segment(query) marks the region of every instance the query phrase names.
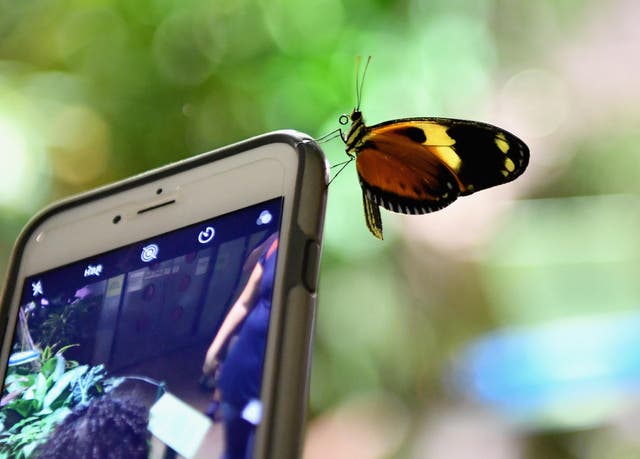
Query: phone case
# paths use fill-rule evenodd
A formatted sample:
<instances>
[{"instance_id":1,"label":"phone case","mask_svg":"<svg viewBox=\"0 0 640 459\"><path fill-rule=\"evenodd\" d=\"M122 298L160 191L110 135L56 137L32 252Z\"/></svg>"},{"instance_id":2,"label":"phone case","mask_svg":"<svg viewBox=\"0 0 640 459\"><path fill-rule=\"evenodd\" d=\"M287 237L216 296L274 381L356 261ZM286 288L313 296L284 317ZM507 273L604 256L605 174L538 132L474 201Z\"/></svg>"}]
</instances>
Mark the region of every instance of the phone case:
<instances>
[{"instance_id":1,"label":"phone case","mask_svg":"<svg viewBox=\"0 0 640 459\"><path fill-rule=\"evenodd\" d=\"M285 265L282 307L270 326L270 332L277 331L278 340L269 339L263 379L264 416L256 440L255 457L268 458L295 458L300 454L308 392L312 330L315 313L317 283L328 182L328 167L323 152L311 137L293 130L283 130L262 135L141 174L56 203L37 214L25 227L15 243L5 278L0 304L0 330L5 334L9 317L10 303L15 294L19 266L27 241L44 221L68 209L120 192L251 149L274 143L285 143L295 148L299 157L299 162L295 184L296 190L290 222L282 221L282 227L289 225L287 259L277 261Z\"/></svg>"}]
</instances>

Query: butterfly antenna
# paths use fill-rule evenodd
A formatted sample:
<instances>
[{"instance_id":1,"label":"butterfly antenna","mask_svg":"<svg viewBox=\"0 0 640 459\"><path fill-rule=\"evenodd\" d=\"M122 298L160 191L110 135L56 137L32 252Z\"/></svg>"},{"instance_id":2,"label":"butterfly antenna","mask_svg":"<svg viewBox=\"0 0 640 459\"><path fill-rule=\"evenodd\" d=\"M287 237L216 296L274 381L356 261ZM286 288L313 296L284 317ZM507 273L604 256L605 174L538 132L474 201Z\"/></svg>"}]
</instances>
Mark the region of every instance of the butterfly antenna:
<instances>
[{"instance_id":1,"label":"butterfly antenna","mask_svg":"<svg viewBox=\"0 0 640 459\"><path fill-rule=\"evenodd\" d=\"M360 104L361 104L363 88L366 74L369 64L371 60L371 56L368 56L362 74L361 79L359 74L360 60L361 62L360 56L357 57L356 66L356 110L360 110Z\"/></svg>"},{"instance_id":2,"label":"butterfly antenna","mask_svg":"<svg viewBox=\"0 0 640 459\"><path fill-rule=\"evenodd\" d=\"M359 90L360 92L359 75L359 71L361 59L361 55L357 55L356 57L355 74L355 82L356 104L356 109L359 109L360 101L360 97Z\"/></svg>"},{"instance_id":3,"label":"butterfly antenna","mask_svg":"<svg viewBox=\"0 0 640 459\"><path fill-rule=\"evenodd\" d=\"M351 158L343 162L331 166L331 169L335 168L333 167L341 166L336 173L331 179L328 184L328 187L338 176L354 159L355 158Z\"/></svg>"}]
</instances>

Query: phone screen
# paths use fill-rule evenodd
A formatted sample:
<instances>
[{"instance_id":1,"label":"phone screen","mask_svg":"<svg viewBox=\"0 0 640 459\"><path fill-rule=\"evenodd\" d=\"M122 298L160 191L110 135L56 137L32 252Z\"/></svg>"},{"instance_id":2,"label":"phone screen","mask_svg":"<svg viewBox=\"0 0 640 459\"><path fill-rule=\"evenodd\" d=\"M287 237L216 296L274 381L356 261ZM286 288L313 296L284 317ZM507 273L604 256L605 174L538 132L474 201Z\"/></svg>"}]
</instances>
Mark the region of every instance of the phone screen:
<instances>
[{"instance_id":1,"label":"phone screen","mask_svg":"<svg viewBox=\"0 0 640 459\"><path fill-rule=\"evenodd\" d=\"M260 392L270 314L283 198L277 198L25 278L2 395L0 411L0 456L19 457L208 457L243 458L251 455L254 436L262 414Z\"/></svg>"}]
</instances>

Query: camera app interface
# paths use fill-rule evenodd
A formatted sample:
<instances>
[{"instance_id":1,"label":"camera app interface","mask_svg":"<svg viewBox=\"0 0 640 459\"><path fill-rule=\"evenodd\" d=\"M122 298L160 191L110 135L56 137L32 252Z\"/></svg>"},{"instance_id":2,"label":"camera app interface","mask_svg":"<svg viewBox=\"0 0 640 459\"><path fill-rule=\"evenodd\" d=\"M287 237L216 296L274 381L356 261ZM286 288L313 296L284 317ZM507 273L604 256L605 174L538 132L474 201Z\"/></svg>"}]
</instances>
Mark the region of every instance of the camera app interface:
<instances>
[{"instance_id":1,"label":"camera app interface","mask_svg":"<svg viewBox=\"0 0 640 459\"><path fill-rule=\"evenodd\" d=\"M0 457L37 458L113 457L132 458L250 458L256 431L262 416L260 392L276 265L282 198L278 198L26 278L23 291L0 403Z\"/></svg>"}]
</instances>

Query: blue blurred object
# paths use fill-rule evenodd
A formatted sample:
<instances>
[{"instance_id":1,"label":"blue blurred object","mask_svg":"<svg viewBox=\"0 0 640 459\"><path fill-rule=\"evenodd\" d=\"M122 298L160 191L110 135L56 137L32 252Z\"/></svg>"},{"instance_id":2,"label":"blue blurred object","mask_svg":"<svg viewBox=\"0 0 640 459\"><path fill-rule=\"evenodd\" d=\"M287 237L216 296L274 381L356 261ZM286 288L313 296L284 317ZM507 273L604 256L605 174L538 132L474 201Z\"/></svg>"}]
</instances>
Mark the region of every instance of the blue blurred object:
<instances>
[{"instance_id":1,"label":"blue blurred object","mask_svg":"<svg viewBox=\"0 0 640 459\"><path fill-rule=\"evenodd\" d=\"M615 314L557 321L538 327L505 330L486 336L467 347L459 356L454 373L456 387L472 399L488 405L516 423L536 428L583 428L600 424L623 409L631 397L640 395L640 314Z\"/></svg>"}]
</instances>

